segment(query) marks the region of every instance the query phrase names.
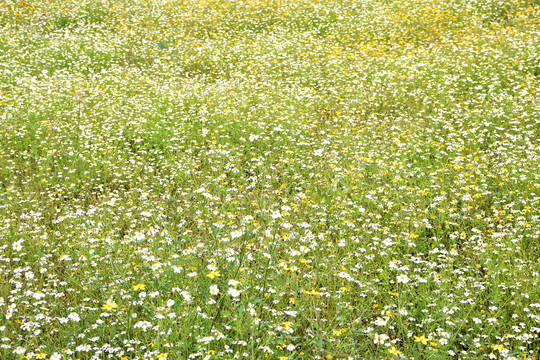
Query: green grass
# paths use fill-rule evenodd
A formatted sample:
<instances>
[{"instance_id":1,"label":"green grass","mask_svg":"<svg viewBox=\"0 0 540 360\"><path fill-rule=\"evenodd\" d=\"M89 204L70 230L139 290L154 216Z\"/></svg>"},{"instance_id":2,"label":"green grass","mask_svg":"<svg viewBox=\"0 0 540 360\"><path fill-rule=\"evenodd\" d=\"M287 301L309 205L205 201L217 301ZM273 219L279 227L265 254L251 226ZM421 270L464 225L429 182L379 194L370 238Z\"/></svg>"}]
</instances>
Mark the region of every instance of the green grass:
<instances>
[{"instance_id":1,"label":"green grass","mask_svg":"<svg viewBox=\"0 0 540 360\"><path fill-rule=\"evenodd\" d=\"M538 359L540 355L540 152L539 51L540 9L538 1L303 1L72 1L48 0L31 2L7 1L0 6L0 359L395 359Z\"/></svg>"}]
</instances>

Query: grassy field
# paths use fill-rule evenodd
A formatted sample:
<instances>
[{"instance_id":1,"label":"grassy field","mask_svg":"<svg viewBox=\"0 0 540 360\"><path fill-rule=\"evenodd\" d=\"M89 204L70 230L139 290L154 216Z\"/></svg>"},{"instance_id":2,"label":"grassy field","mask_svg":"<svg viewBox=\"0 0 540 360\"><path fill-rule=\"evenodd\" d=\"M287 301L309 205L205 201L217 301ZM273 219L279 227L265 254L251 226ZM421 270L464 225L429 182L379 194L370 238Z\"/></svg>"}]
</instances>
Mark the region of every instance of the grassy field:
<instances>
[{"instance_id":1,"label":"grassy field","mask_svg":"<svg viewBox=\"0 0 540 360\"><path fill-rule=\"evenodd\" d=\"M0 0L0 359L291 359L540 359L540 0L116 0Z\"/></svg>"}]
</instances>

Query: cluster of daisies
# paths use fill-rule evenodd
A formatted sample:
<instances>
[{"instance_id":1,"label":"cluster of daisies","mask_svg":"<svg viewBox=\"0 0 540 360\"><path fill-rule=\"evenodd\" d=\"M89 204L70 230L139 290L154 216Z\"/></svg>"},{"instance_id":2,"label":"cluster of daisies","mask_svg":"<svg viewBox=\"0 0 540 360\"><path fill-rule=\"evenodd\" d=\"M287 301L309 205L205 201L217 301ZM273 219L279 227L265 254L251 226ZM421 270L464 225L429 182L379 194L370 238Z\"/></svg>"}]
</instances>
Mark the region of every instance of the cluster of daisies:
<instances>
[{"instance_id":1,"label":"cluster of daisies","mask_svg":"<svg viewBox=\"0 0 540 360\"><path fill-rule=\"evenodd\" d=\"M137 0L2 0L0 10L0 359L282 359L540 359L540 3L536 0L354 0Z\"/></svg>"}]
</instances>

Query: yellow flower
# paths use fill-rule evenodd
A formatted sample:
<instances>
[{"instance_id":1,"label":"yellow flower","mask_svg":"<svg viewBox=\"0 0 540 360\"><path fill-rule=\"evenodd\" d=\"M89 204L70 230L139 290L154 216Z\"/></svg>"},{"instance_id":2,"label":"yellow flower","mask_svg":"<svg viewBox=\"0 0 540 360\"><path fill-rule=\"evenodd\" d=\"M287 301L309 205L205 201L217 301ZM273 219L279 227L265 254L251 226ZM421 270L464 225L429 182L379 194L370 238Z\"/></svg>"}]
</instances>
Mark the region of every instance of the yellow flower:
<instances>
[{"instance_id":1,"label":"yellow flower","mask_svg":"<svg viewBox=\"0 0 540 360\"><path fill-rule=\"evenodd\" d=\"M428 343L428 339L426 337L422 336L419 337L415 336L414 337L415 342L420 342L424 345L427 345Z\"/></svg>"},{"instance_id":2,"label":"yellow flower","mask_svg":"<svg viewBox=\"0 0 540 360\"><path fill-rule=\"evenodd\" d=\"M392 348L388 350L389 353L393 355L397 356L401 354L402 354L402 352L397 350L394 346Z\"/></svg>"},{"instance_id":3,"label":"yellow flower","mask_svg":"<svg viewBox=\"0 0 540 360\"><path fill-rule=\"evenodd\" d=\"M505 350L504 346L499 344L500 345L492 345L492 349L495 350L501 351Z\"/></svg>"},{"instance_id":4,"label":"yellow flower","mask_svg":"<svg viewBox=\"0 0 540 360\"><path fill-rule=\"evenodd\" d=\"M116 303L109 301L107 301L101 308L102 310L111 311L113 309L118 308L118 305Z\"/></svg>"},{"instance_id":5,"label":"yellow flower","mask_svg":"<svg viewBox=\"0 0 540 360\"><path fill-rule=\"evenodd\" d=\"M45 353L39 353L35 355L35 358L38 359L43 359L45 358L47 354Z\"/></svg>"},{"instance_id":6,"label":"yellow flower","mask_svg":"<svg viewBox=\"0 0 540 360\"><path fill-rule=\"evenodd\" d=\"M220 277L221 275L219 271L213 271L209 272L206 276L210 278L211 279L215 278L216 277Z\"/></svg>"},{"instance_id":7,"label":"yellow flower","mask_svg":"<svg viewBox=\"0 0 540 360\"><path fill-rule=\"evenodd\" d=\"M165 360L167 359L168 353L162 353L156 356L158 357L156 358L161 359L165 359Z\"/></svg>"},{"instance_id":8,"label":"yellow flower","mask_svg":"<svg viewBox=\"0 0 540 360\"><path fill-rule=\"evenodd\" d=\"M138 285L134 285L133 288L134 291L143 290L145 290L145 285L143 284L136 284Z\"/></svg>"}]
</instances>

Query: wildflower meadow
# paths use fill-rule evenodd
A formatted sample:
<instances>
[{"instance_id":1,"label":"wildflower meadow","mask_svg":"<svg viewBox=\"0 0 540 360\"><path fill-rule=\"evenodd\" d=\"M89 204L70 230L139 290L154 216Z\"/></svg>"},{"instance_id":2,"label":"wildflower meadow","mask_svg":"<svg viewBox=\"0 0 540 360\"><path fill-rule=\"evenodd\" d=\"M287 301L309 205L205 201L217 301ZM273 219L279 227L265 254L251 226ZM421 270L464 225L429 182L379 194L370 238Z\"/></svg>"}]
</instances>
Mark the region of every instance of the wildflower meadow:
<instances>
[{"instance_id":1,"label":"wildflower meadow","mask_svg":"<svg viewBox=\"0 0 540 360\"><path fill-rule=\"evenodd\" d=\"M0 0L0 359L93 360L208 359L394 359L540 359L540 0Z\"/></svg>"}]
</instances>

